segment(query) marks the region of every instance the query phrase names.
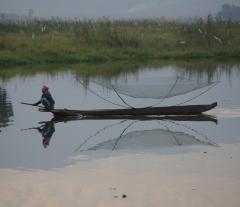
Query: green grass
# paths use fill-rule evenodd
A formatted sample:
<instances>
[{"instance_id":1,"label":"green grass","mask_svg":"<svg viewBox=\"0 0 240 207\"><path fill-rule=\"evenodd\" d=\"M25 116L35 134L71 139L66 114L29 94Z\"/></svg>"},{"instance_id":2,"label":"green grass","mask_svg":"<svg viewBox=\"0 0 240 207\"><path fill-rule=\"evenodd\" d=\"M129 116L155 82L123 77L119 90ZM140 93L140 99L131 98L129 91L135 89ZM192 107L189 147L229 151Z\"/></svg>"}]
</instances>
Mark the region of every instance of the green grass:
<instances>
[{"instance_id":1,"label":"green grass","mask_svg":"<svg viewBox=\"0 0 240 207\"><path fill-rule=\"evenodd\" d=\"M24 66L31 65L57 64L95 63L99 63L123 60L139 60L162 59L205 59L240 58L240 24L236 22L216 22L210 15L206 21L200 20L191 23L187 22L161 21L159 20L111 21L107 19L96 20L74 21L52 20L46 21L20 22L16 23L10 22L0 22L0 67Z\"/></svg>"}]
</instances>

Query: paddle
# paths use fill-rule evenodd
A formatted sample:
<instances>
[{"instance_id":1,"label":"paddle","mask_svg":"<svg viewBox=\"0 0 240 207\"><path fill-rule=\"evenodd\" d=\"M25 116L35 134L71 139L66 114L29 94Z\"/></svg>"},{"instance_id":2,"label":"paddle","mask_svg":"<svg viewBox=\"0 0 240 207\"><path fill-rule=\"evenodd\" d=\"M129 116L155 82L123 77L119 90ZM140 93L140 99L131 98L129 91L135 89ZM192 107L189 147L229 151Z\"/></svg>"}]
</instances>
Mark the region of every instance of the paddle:
<instances>
[{"instance_id":1,"label":"paddle","mask_svg":"<svg viewBox=\"0 0 240 207\"><path fill-rule=\"evenodd\" d=\"M37 106L35 105L30 103L22 102L20 103L26 105Z\"/></svg>"},{"instance_id":2,"label":"paddle","mask_svg":"<svg viewBox=\"0 0 240 207\"><path fill-rule=\"evenodd\" d=\"M42 111L47 112L52 111L52 109L48 109L42 106L39 106L34 104L23 102L20 103L26 105L34 106L39 108L39 111L44 112Z\"/></svg>"},{"instance_id":3,"label":"paddle","mask_svg":"<svg viewBox=\"0 0 240 207\"><path fill-rule=\"evenodd\" d=\"M24 102L21 102L21 104L33 106L40 108L44 108L44 107L33 104Z\"/></svg>"}]
</instances>

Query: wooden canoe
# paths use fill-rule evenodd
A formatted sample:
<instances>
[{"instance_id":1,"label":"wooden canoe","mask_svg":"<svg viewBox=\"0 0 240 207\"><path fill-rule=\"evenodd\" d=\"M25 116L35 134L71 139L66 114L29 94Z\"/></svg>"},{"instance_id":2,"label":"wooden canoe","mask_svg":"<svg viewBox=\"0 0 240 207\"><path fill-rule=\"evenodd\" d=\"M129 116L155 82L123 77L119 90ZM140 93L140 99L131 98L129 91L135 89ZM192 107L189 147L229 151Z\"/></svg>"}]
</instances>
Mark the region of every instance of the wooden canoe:
<instances>
[{"instance_id":1,"label":"wooden canoe","mask_svg":"<svg viewBox=\"0 0 240 207\"><path fill-rule=\"evenodd\" d=\"M111 116L152 116L157 115L155 116L164 115L197 115L212 109L217 106L217 102L215 102L211 104L195 105L176 106L156 107L135 108L119 109L108 109L86 110L82 110L60 109L55 109L49 110L44 108L40 108L39 111L44 112L51 112L56 116L85 116L90 117Z\"/></svg>"}]
</instances>

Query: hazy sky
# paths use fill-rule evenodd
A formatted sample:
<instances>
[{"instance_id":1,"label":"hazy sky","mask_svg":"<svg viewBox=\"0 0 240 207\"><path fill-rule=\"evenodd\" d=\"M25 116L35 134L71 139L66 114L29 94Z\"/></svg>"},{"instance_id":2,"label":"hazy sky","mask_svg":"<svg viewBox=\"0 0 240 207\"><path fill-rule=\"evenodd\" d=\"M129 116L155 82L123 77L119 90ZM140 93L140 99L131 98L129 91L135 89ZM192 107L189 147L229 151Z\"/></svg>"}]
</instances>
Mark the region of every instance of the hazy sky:
<instances>
[{"instance_id":1,"label":"hazy sky","mask_svg":"<svg viewBox=\"0 0 240 207\"><path fill-rule=\"evenodd\" d=\"M234 4L240 6L240 0L0 0L0 12L22 14L27 15L28 11L30 8L34 10L34 16L43 17L59 16L64 17L84 17L89 18L94 17L102 17L104 16L113 18L146 17L169 17L173 18L184 17L205 16L211 13L215 13L221 9L221 5L225 3Z\"/></svg>"}]
</instances>

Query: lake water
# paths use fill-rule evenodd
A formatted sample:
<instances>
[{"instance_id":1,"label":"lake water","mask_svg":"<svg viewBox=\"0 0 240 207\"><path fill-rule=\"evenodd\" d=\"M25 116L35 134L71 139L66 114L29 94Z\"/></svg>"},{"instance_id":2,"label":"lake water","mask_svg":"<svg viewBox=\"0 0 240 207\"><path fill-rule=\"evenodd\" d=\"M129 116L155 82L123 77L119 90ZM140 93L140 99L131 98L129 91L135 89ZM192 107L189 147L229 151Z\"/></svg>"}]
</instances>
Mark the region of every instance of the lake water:
<instances>
[{"instance_id":1,"label":"lake water","mask_svg":"<svg viewBox=\"0 0 240 207\"><path fill-rule=\"evenodd\" d=\"M39 186L34 195L49 188L46 180L54 178L54 193L58 192L58 187L68 186L69 191L49 199L51 206L64 206L65 202L76 204L80 186L74 182L81 178L75 176L79 173L82 177L81 181L88 190L83 199L85 206L109 206L113 204L122 207L123 203L113 203L114 199L127 197L133 191L129 206L143 206L150 205L154 206L162 200L152 192L159 188L155 184L164 181L163 177L158 179L159 171L162 176L175 175L174 179L169 178L169 183L163 183L171 189L173 180L181 186L170 192L166 191L162 192L167 198L166 206L174 206L178 200L171 201L171 196L177 198L177 193L184 189L187 195L186 183L180 183L189 179L195 182L193 174L199 173L199 187L204 178L211 175L216 188L221 180L230 188L235 185L230 198L233 207L240 200L233 196L240 192L235 180L224 182L226 178L236 178L238 182L240 178L239 160L240 127L240 64L216 63L210 67L208 63L202 63L171 64L156 66L138 66L130 72L107 75L83 75L77 69L55 70L50 73L44 72L35 72L28 74L17 72L10 75L0 77L0 165L1 183L0 192L9 190L8 198L0 197L4 204L14 207L17 202L20 206L33 206L23 195L37 183L37 176L41 180L46 179L43 186ZM206 116L199 120L154 119L142 120L121 119L95 120L87 119L52 122L52 114L38 111L38 108L21 104L21 102L34 103L40 99L42 85L48 85L56 103L55 108L83 109L112 108L118 107L103 99L122 105L125 105L114 91L99 84L99 80L115 83L122 82L124 86L138 84L144 81L143 93L151 95L147 89L148 85L159 87L159 84L171 79L169 92L173 86L180 88L176 83L177 77L184 77L184 80L198 83L206 82L210 85L173 97L160 99L142 98L134 98L123 94L119 94L124 101L131 106L138 107L148 106L158 104L164 106L182 103L189 104L208 104L216 101L219 105L214 109L206 112ZM143 184L148 186L149 191L145 190L139 195L136 191L139 186L140 174L146 179ZM202 201L207 197L201 190L201 202L195 199L191 204L203 204ZM71 195L69 199L61 204L61 197L67 195ZM69 177L65 184L60 181L65 174ZM209 204L217 204L218 199L214 197L212 202L210 198ZM102 189L98 186L104 186L104 195L95 191ZM141 196L144 202L140 205L137 196ZM202 156L208 156L209 160L203 160ZM35 203L43 198L35 197ZM191 194L196 187L191 186ZM44 133L48 133L48 138L44 137ZM116 193L117 189L121 189L121 193ZM136 188L131 187L136 181ZM217 166L210 170L209 166ZM107 199L109 193L112 200ZM106 199L103 203L101 195ZM202 165L197 167L196 162ZM109 180L104 183L102 179ZM149 196L150 191L154 196ZM95 201L90 200L95 196ZM179 174L183 176L178 179ZM185 176L190 173L189 177Z\"/></svg>"},{"instance_id":2,"label":"lake water","mask_svg":"<svg viewBox=\"0 0 240 207\"><path fill-rule=\"evenodd\" d=\"M97 159L101 157L113 156L120 153L160 153L179 153L193 151L192 146L198 145L219 146L226 144L238 144L240 140L240 98L239 94L240 84L240 66L236 64L231 65L225 64L217 64L214 69L204 70L191 69L174 64L160 67L149 67L137 68L134 72L114 75L108 77L100 76L81 76L75 70L57 71L51 74L42 72L29 75L16 74L9 78L2 78L0 88L1 97L0 148L0 168L25 169L48 169L63 168L80 160ZM218 105L216 109L206 112L213 118L206 121L142 120L79 120L45 124L52 119L52 114L39 112L37 108L21 104L20 101L34 103L40 99L42 85L47 84L56 102L55 108L85 109L108 108L114 108L118 107L100 98L122 105L124 104L114 91L97 83L96 80L107 81L111 80L116 83L122 82L126 85L141 84L143 80L146 87L154 82L152 86L160 90L167 85L171 88L175 83L176 77L184 77L183 82L187 81L186 85L195 82L206 82L210 85L180 95L161 99L133 98L124 94L120 96L130 105L135 107L155 105L175 105L190 100L187 104L205 104L217 101ZM44 130L50 130L49 140L44 140L40 128ZM173 86L181 90L182 85L181 84ZM142 94L150 92L142 88ZM203 63L202 68L206 68Z\"/></svg>"}]
</instances>

